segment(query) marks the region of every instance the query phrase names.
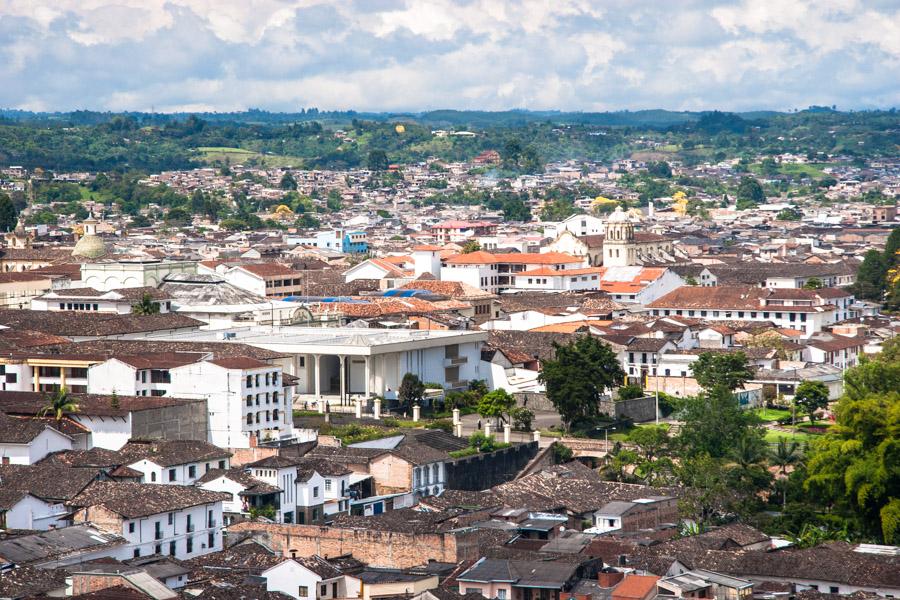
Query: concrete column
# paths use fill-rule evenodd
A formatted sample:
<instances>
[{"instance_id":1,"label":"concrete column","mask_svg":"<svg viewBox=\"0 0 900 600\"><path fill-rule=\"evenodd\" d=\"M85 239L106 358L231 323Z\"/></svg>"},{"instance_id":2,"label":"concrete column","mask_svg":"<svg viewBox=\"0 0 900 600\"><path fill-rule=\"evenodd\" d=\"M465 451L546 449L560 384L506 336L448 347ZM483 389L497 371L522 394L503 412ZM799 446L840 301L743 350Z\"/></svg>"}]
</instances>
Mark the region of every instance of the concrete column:
<instances>
[{"instance_id":1,"label":"concrete column","mask_svg":"<svg viewBox=\"0 0 900 600\"><path fill-rule=\"evenodd\" d=\"M421 411L421 407L417 404L415 404L412 409L413 419L414 422L418 422L420 419Z\"/></svg>"},{"instance_id":2,"label":"concrete column","mask_svg":"<svg viewBox=\"0 0 900 600\"><path fill-rule=\"evenodd\" d=\"M454 426L461 424L460 411L458 408L454 408L452 411L452 415L453 423Z\"/></svg>"},{"instance_id":3,"label":"concrete column","mask_svg":"<svg viewBox=\"0 0 900 600\"><path fill-rule=\"evenodd\" d=\"M362 404L363 400L358 399L354 401L355 409L355 415L357 419L361 419L362 417Z\"/></svg>"},{"instance_id":4,"label":"concrete column","mask_svg":"<svg viewBox=\"0 0 900 600\"><path fill-rule=\"evenodd\" d=\"M381 413L381 398L376 398L373 403L373 417L376 419L380 419Z\"/></svg>"},{"instance_id":5,"label":"concrete column","mask_svg":"<svg viewBox=\"0 0 900 600\"><path fill-rule=\"evenodd\" d=\"M454 432L457 438L458 437L463 437L463 427L462 423L456 423L454 427Z\"/></svg>"},{"instance_id":6,"label":"concrete column","mask_svg":"<svg viewBox=\"0 0 900 600\"><path fill-rule=\"evenodd\" d=\"M511 434L511 428L510 424L505 424L503 430L503 442L507 444L511 443L510 442Z\"/></svg>"},{"instance_id":7,"label":"concrete column","mask_svg":"<svg viewBox=\"0 0 900 600\"><path fill-rule=\"evenodd\" d=\"M324 412L324 406L321 395L320 366L321 355L315 353L314 358L314 367L313 371L315 400L317 404L319 412Z\"/></svg>"},{"instance_id":8,"label":"concrete column","mask_svg":"<svg viewBox=\"0 0 900 600\"><path fill-rule=\"evenodd\" d=\"M370 365L371 361L371 356L365 356L365 398L368 399L371 394L371 369Z\"/></svg>"},{"instance_id":9,"label":"concrete column","mask_svg":"<svg viewBox=\"0 0 900 600\"><path fill-rule=\"evenodd\" d=\"M485 421L484 428L484 432L485 436L490 437L492 437L491 429L491 425L490 421Z\"/></svg>"},{"instance_id":10,"label":"concrete column","mask_svg":"<svg viewBox=\"0 0 900 600\"><path fill-rule=\"evenodd\" d=\"M340 373L339 377L340 385L340 402L343 406L345 401L346 396L345 369L345 361L346 357L343 355L339 355L339 369Z\"/></svg>"},{"instance_id":11,"label":"concrete column","mask_svg":"<svg viewBox=\"0 0 900 600\"><path fill-rule=\"evenodd\" d=\"M539 430L535 430L533 433L533 441L540 443L541 439L541 434Z\"/></svg>"},{"instance_id":12,"label":"concrete column","mask_svg":"<svg viewBox=\"0 0 900 600\"><path fill-rule=\"evenodd\" d=\"M65 389L66 385L66 369L63 365L60 368L60 387Z\"/></svg>"},{"instance_id":13,"label":"concrete column","mask_svg":"<svg viewBox=\"0 0 900 600\"><path fill-rule=\"evenodd\" d=\"M32 366L33 378L33 391L37 392L40 391L40 366Z\"/></svg>"}]
</instances>

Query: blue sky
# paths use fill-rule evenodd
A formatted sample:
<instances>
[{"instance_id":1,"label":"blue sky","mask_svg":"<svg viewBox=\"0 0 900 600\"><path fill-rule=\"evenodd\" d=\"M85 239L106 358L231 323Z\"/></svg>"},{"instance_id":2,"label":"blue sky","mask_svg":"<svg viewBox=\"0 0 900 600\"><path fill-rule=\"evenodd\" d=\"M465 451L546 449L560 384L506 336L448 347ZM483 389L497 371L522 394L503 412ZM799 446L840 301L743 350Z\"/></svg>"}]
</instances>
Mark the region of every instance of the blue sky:
<instances>
[{"instance_id":1,"label":"blue sky","mask_svg":"<svg viewBox=\"0 0 900 600\"><path fill-rule=\"evenodd\" d=\"M751 110L803 108L814 103L848 109L900 106L900 0L495 0L53 0L0 0L0 107L39 110L75 109L185 111L265 109L289 112L304 107L387 111L447 108L497 110L514 108L598 111L642 108Z\"/></svg>"}]
</instances>

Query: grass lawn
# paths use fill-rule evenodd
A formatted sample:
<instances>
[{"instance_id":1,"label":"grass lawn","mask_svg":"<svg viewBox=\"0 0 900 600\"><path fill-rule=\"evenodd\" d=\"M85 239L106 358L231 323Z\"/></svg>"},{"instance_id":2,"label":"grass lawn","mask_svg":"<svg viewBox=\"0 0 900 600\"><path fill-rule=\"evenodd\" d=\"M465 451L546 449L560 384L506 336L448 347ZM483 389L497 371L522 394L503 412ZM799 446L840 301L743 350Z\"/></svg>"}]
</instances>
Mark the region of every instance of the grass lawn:
<instances>
[{"instance_id":1,"label":"grass lawn","mask_svg":"<svg viewBox=\"0 0 900 600\"><path fill-rule=\"evenodd\" d=\"M204 162L209 163L224 163L227 159L230 164L239 164L246 163L251 160L255 160L257 164L275 167L293 166L298 167L302 166L304 159L297 157L284 155L266 154L246 149L230 147L198 147L197 150Z\"/></svg>"},{"instance_id":2,"label":"grass lawn","mask_svg":"<svg viewBox=\"0 0 900 600\"><path fill-rule=\"evenodd\" d=\"M806 176L815 179L820 179L826 176L825 172L821 169L832 165L828 163L807 163L801 164L787 163L778 165L778 172L785 175ZM763 173L760 162L750 165L750 171L759 176Z\"/></svg>"},{"instance_id":3,"label":"grass lawn","mask_svg":"<svg viewBox=\"0 0 900 600\"><path fill-rule=\"evenodd\" d=\"M765 437L765 441L771 444L777 444L780 439L784 438L800 442L809 441L817 437L815 434L809 434L801 431L789 432L770 429L766 431Z\"/></svg>"},{"instance_id":4,"label":"grass lawn","mask_svg":"<svg viewBox=\"0 0 900 600\"><path fill-rule=\"evenodd\" d=\"M777 421L781 419L786 419L791 417L791 411L786 409L765 408L763 409L757 409L753 411L762 421L770 422L771 421Z\"/></svg>"}]
</instances>

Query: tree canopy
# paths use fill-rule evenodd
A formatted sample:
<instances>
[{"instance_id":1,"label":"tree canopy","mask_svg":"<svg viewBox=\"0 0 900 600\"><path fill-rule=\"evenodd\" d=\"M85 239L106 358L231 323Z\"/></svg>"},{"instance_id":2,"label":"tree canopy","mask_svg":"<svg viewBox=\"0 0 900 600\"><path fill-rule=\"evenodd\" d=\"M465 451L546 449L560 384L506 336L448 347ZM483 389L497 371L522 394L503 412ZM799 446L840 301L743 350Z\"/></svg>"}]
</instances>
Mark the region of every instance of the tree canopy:
<instances>
[{"instance_id":1,"label":"tree canopy","mask_svg":"<svg viewBox=\"0 0 900 600\"><path fill-rule=\"evenodd\" d=\"M566 427L571 428L572 424L581 421L588 421L600 415L599 402L604 392L623 381L625 374L621 367L617 356L610 346L599 339L588 336L580 336L565 346L554 342L555 358L543 361L539 378L546 386L548 398L560 414Z\"/></svg>"}]
</instances>

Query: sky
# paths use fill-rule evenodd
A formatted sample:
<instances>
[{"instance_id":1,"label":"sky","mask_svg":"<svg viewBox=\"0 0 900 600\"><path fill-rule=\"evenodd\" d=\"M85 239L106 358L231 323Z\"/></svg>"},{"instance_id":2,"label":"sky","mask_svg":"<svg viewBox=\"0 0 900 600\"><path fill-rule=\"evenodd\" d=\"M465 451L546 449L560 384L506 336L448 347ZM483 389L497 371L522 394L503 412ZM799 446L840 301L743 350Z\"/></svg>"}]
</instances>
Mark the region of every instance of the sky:
<instances>
[{"instance_id":1,"label":"sky","mask_svg":"<svg viewBox=\"0 0 900 600\"><path fill-rule=\"evenodd\" d=\"M36 110L230 111L251 108L289 112L312 106L321 110L418 111L437 109L505 110L510 109L597 111L656 108L676 110L787 110L815 105L837 105L839 109L889 108L900 105L900 0L390 0L0 0L0 107Z\"/></svg>"}]
</instances>

